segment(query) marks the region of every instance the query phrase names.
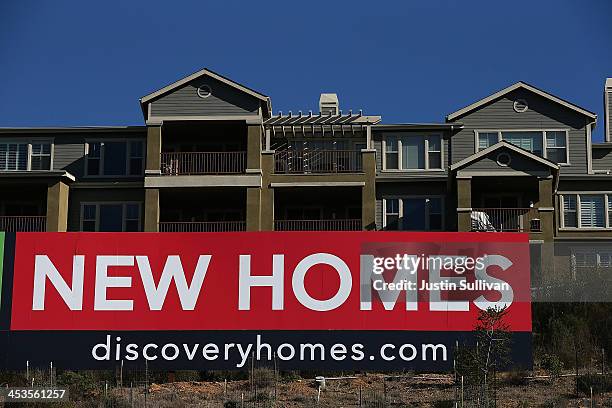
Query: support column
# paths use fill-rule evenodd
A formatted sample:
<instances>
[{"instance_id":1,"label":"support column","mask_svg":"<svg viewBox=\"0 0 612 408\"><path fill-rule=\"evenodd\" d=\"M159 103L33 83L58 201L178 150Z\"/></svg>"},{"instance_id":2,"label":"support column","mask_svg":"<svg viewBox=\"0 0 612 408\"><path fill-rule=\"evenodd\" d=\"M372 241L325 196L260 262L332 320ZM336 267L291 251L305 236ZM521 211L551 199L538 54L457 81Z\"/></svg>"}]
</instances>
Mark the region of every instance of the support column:
<instances>
[{"instance_id":1,"label":"support column","mask_svg":"<svg viewBox=\"0 0 612 408\"><path fill-rule=\"evenodd\" d=\"M261 123L256 125L248 125L247 138L247 172L260 171L261 167L261 155L262 149L263 129Z\"/></svg>"},{"instance_id":2,"label":"support column","mask_svg":"<svg viewBox=\"0 0 612 408\"><path fill-rule=\"evenodd\" d=\"M145 189L145 198L144 221L144 232L159 232L159 215L160 211L159 202L159 189Z\"/></svg>"},{"instance_id":3,"label":"support column","mask_svg":"<svg viewBox=\"0 0 612 408\"><path fill-rule=\"evenodd\" d=\"M162 144L161 133L161 125L152 125L147 127L147 153L146 160L145 175L156 175L161 174L161 148Z\"/></svg>"},{"instance_id":4,"label":"support column","mask_svg":"<svg viewBox=\"0 0 612 408\"><path fill-rule=\"evenodd\" d=\"M362 230L376 230L376 198L375 187L376 165L376 150L372 149L365 149L361 150L365 184L362 188Z\"/></svg>"},{"instance_id":5,"label":"support column","mask_svg":"<svg viewBox=\"0 0 612 408\"><path fill-rule=\"evenodd\" d=\"M274 190L270 185L274 167L274 151L268 151L270 150L262 152L262 177L261 200L260 227L262 231L274 231Z\"/></svg>"},{"instance_id":6,"label":"support column","mask_svg":"<svg viewBox=\"0 0 612 408\"><path fill-rule=\"evenodd\" d=\"M457 217L458 215L457 230L460 232L467 232L471 231L471 213L472 209L471 196L471 178L456 178L457 188Z\"/></svg>"},{"instance_id":7,"label":"support column","mask_svg":"<svg viewBox=\"0 0 612 408\"><path fill-rule=\"evenodd\" d=\"M539 197L537 206L539 210L539 215L541 226L541 237L545 242L549 242L553 240L554 232L554 213L553 190L553 177L538 179Z\"/></svg>"},{"instance_id":8,"label":"support column","mask_svg":"<svg viewBox=\"0 0 612 408\"><path fill-rule=\"evenodd\" d=\"M261 207L261 189L258 187L248 187L246 194L246 231L260 231Z\"/></svg>"},{"instance_id":9,"label":"support column","mask_svg":"<svg viewBox=\"0 0 612 408\"><path fill-rule=\"evenodd\" d=\"M69 195L69 186L61 181L57 181L57 182L48 186L47 193L46 227L46 232L67 232L68 203Z\"/></svg>"}]
</instances>

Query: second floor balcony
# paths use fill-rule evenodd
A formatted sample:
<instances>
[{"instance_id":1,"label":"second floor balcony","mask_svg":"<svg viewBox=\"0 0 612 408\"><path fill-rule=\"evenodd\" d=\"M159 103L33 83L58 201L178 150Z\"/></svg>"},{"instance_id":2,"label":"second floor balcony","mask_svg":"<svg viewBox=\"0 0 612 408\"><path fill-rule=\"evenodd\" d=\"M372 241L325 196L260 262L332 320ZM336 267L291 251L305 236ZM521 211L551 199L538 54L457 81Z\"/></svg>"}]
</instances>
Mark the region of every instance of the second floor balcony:
<instances>
[{"instance_id":1,"label":"second floor balcony","mask_svg":"<svg viewBox=\"0 0 612 408\"><path fill-rule=\"evenodd\" d=\"M474 208L471 212L471 230L477 232L541 232L541 221L539 217L539 210L536 208Z\"/></svg>"},{"instance_id":2,"label":"second floor balcony","mask_svg":"<svg viewBox=\"0 0 612 408\"><path fill-rule=\"evenodd\" d=\"M161 171L162 175L196 175L219 174L241 174L245 172L246 167L247 155L246 151L226 151L222 152L161 152Z\"/></svg>"},{"instance_id":3,"label":"second floor balcony","mask_svg":"<svg viewBox=\"0 0 612 408\"><path fill-rule=\"evenodd\" d=\"M286 150L277 150L274 155L275 169L275 173L284 174L290 173L297 174L322 173L357 173L363 171L361 151L355 150L311 150L288 149Z\"/></svg>"}]
</instances>

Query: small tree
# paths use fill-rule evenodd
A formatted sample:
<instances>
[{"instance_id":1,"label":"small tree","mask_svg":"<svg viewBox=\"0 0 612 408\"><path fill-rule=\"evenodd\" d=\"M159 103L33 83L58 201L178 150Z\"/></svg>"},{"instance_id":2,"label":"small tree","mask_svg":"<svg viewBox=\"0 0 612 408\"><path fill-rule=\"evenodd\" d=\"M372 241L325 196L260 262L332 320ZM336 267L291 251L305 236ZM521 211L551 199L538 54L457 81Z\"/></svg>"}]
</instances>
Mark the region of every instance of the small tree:
<instances>
[{"instance_id":1,"label":"small tree","mask_svg":"<svg viewBox=\"0 0 612 408\"><path fill-rule=\"evenodd\" d=\"M494 373L498 366L504 366L509 362L510 342L510 327L506 321L507 309L503 308L488 308L479 312L477 323L474 330L476 345L469 347L462 347L458 352L457 361L458 373L463 376L467 383L477 389L475 397L478 407L487 407L491 406L489 392L492 373Z\"/></svg>"}]
</instances>

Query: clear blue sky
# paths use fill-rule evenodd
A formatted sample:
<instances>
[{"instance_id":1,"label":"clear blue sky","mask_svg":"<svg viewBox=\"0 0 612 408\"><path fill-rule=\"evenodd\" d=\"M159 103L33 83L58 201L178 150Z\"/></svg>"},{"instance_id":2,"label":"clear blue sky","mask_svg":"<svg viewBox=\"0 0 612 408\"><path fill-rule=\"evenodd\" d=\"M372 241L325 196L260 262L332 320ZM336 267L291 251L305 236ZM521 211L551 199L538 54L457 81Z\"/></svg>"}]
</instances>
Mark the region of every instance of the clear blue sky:
<instances>
[{"instance_id":1,"label":"clear blue sky","mask_svg":"<svg viewBox=\"0 0 612 408\"><path fill-rule=\"evenodd\" d=\"M605 76L612 76L612 0L589 1L414 1L326 2L220 1L63 1L0 0L0 126L116 125L143 124L137 99L205 66L272 97L274 111L316 110L320 92L338 92L342 110L361 109L370 114L382 114L384 122L441 122L446 114L521 79L599 114L595 139L603 138L603 91Z\"/></svg>"}]
</instances>

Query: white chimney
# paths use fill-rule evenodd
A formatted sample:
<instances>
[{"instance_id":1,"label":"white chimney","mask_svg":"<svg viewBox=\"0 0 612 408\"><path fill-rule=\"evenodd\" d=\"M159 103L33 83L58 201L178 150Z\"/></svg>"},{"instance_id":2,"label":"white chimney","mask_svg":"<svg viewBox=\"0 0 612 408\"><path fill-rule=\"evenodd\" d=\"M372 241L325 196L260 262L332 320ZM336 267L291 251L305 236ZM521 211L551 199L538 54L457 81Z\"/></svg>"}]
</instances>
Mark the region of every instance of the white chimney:
<instances>
[{"instance_id":1,"label":"white chimney","mask_svg":"<svg viewBox=\"0 0 612 408\"><path fill-rule=\"evenodd\" d=\"M607 78L605 83L604 98L604 118L605 142L612 142L612 78Z\"/></svg>"},{"instance_id":2,"label":"white chimney","mask_svg":"<svg viewBox=\"0 0 612 408\"><path fill-rule=\"evenodd\" d=\"M321 93L319 102L320 114L327 114L338 115L340 110L339 107L339 102L337 94L333 93Z\"/></svg>"}]
</instances>

